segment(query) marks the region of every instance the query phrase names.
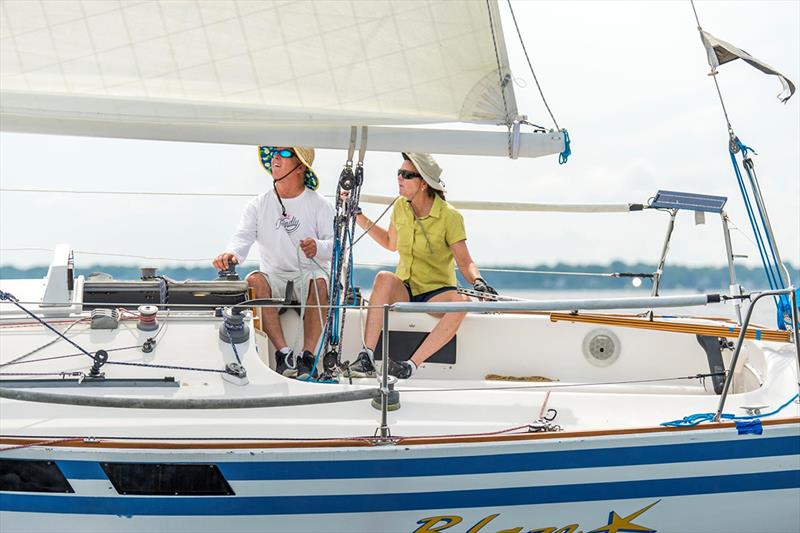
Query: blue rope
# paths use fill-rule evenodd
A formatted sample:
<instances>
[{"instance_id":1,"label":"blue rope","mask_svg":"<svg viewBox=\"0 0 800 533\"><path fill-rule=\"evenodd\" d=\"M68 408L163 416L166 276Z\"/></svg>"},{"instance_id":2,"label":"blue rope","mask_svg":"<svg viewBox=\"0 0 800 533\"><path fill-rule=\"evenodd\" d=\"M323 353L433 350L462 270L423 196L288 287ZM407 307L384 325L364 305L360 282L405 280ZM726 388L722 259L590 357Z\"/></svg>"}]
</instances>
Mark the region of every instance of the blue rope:
<instances>
[{"instance_id":1,"label":"blue rope","mask_svg":"<svg viewBox=\"0 0 800 533\"><path fill-rule=\"evenodd\" d=\"M663 422L659 425L670 427L689 427L696 426L704 422L710 422L714 420L716 413L700 413L689 415L679 420L675 420L667 422ZM775 415L781 411L793 402L800 397L800 394L795 394L792 398L772 412L755 415L738 416L726 413L721 413L721 419L737 421L759 419Z\"/></svg>"},{"instance_id":2,"label":"blue rope","mask_svg":"<svg viewBox=\"0 0 800 533\"><path fill-rule=\"evenodd\" d=\"M336 267L338 263L340 246L337 240L334 247L334 254L332 259L331 276L331 290L334 296L333 300L337 306L340 304L342 295L339 290L338 280L335 280L337 271ZM353 251L353 235L348 227L345 236L346 242L350 242L347 261L350 267L349 283L353 293L353 301L355 306L356 294L354 284ZM331 340L333 344L338 344L339 337L338 333L340 308L336 307L333 311ZM325 344L321 342L316 352L312 369L316 369ZM304 381L312 381L318 383L339 383L334 380L321 380L312 376L307 377L299 380ZM328 332L328 324L327 321L322 333L321 339L325 339Z\"/></svg>"},{"instance_id":3,"label":"blue rope","mask_svg":"<svg viewBox=\"0 0 800 533\"><path fill-rule=\"evenodd\" d=\"M780 267L775 249L775 245L768 232L764 213L756 205L761 223L760 227L748 192L734 151L729 149L729 154L750 223L755 237L758 250L769 285L772 290L785 289L785 284L780 271ZM785 316L791 314L791 305L786 295L781 295L773 298L777 309L777 317L778 329L786 330L786 323ZM743 158L747 157L747 152L757 153L753 149L743 143L736 137L732 140L742 153ZM752 184L754 180L750 168L745 163L745 170Z\"/></svg>"},{"instance_id":4,"label":"blue rope","mask_svg":"<svg viewBox=\"0 0 800 533\"><path fill-rule=\"evenodd\" d=\"M357 297L355 288L354 277L354 273L355 269L353 267L354 260L353 253L353 249L354 245L352 233L348 227L348 239L350 243L348 250L349 251L349 255L348 259L349 263L349 285L352 292L353 300L352 307L357 307Z\"/></svg>"},{"instance_id":5,"label":"blue rope","mask_svg":"<svg viewBox=\"0 0 800 533\"><path fill-rule=\"evenodd\" d=\"M768 280L770 288L775 291L776 287L771 270L768 266L763 242L760 229L758 228L748 193L745 186L738 163L733 152L730 155L731 159L743 199L747 214L756 239L757 246Z\"/></svg>"},{"instance_id":6,"label":"blue rope","mask_svg":"<svg viewBox=\"0 0 800 533\"><path fill-rule=\"evenodd\" d=\"M338 277L339 267L340 243L338 239L335 239L333 255L332 257L330 290L331 292L331 301L334 305L329 308L331 315L331 344L338 344L338 328L339 310L338 306L339 300L339 282Z\"/></svg>"},{"instance_id":7,"label":"blue rope","mask_svg":"<svg viewBox=\"0 0 800 533\"><path fill-rule=\"evenodd\" d=\"M776 287L780 289L786 288L783 277L780 271L780 267L775 250L777 249L768 231L766 231L767 225L765 218L765 214L759 208L759 214L761 221L761 225L764 229L764 235L769 245L769 250L772 257L772 264L774 268L773 276L776 280ZM743 158L747 156L747 151L750 151L757 155L755 151L745 145L737 138L736 140L737 144L742 152ZM752 184L755 181L750 166L745 164L745 169ZM781 299L786 298L783 295Z\"/></svg>"},{"instance_id":8,"label":"blue rope","mask_svg":"<svg viewBox=\"0 0 800 533\"><path fill-rule=\"evenodd\" d=\"M320 357L326 345L326 341L330 324L331 338L331 344L338 344L339 307L338 307L340 295L338 277L341 244L338 238L334 238L334 248L332 253L329 285L331 305L328 310L329 317L326 321L320 339L320 343L316 351L312 368L312 374L304 378L299 378L298 381L303 381L321 383L336 383L335 381L327 380L320 380L313 375L317 368ZM336 224L334 219L334 234L336 234Z\"/></svg>"},{"instance_id":9,"label":"blue rope","mask_svg":"<svg viewBox=\"0 0 800 533\"><path fill-rule=\"evenodd\" d=\"M568 159L571 154L570 140L568 132L565 128L562 131L564 135L564 144L565 146L563 151L559 154L559 164L563 164L567 163Z\"/></svg>"}]
</instances>

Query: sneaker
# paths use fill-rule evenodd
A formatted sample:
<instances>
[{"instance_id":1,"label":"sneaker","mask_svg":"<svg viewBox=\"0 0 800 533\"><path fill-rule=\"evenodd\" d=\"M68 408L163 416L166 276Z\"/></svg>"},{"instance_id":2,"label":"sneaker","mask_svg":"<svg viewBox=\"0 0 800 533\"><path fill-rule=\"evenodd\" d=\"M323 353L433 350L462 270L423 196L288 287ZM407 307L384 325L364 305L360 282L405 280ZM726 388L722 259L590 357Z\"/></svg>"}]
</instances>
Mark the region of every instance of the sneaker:
<instances>
[{"instance_id":1,"label":"sneaker","mask_svg":"<svg viewBox=\"0 0 800 533\"><path fill-rule=\"evenodd\" d=\"M396 362L393 360L389 359L389 364L388 373L393 376L399 379L407 379L411 377L413 373L413 369L411 364L407 361Z\"/></svg>"},{"instance_id":2,"label":"sneaker","mask_svg":"<svg viewBox=\"0 0 800 533\"><path fill-rule=\"evenodd\" d=\"M294 377L297 373L293 360L295 355L290 351L288 355L279 350L275 352L276 364L276 372L286 377Z\"/></svg>"},{"instance_id":3,"label":"sneaker","mask_svg":"<svg viewBox=\"0 0 800 533\"><path fill-rule=\"evenodd\" d=\"M355 361L348 367L350 375L357 378L364 377L375 377L375 367L366 350L362 350L358 355Z\"/></svg>"},{"instance_id":4,"label":"sneaker","mask_svg":"<svg viewBox=\"0 0 800 533\"><path fill-rule=\"evenodd\" d=\"M315 360L315 355L306 349L298 360L297 363L297 370L296 379L300 379L303 380L317 377L317 370L314 366Z\"/></svg>"}]
</instances>

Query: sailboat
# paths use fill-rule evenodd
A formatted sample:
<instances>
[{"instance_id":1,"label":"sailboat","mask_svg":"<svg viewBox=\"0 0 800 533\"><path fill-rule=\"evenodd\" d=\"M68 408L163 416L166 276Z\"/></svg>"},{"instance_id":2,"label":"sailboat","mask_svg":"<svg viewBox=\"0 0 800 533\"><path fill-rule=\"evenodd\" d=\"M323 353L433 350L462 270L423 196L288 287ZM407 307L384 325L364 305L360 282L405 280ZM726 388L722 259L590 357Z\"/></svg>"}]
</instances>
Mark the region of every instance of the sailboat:
<instances>
[{"instance_id":1,"label":"sailboat","mask_svg":"<svg viewBox=\"0 0 800 533\"><path fill-rule=\"evenodd\" d=\"M412 380L394 380L383 366L377 379L297 380L275 373L274 350L258 323L255 307L289 302L252 302L245 283L227 273L218 280L176 282L151 270L135 281L77 276L71 246L57 245L44 280L0 280L0 525L3 531L346 531L604 533L629 531L796 531L800 526L800 425L797 293L783 267L757 183L744 162L748 190L770 284L769 291L745 292L736 283L723 197L662 190L647 204L592 205L496 204L490 208L577 212L667 210L672 224L680 212L720 218L731 275L730 292L663 296L658 287L672 234L670 224L656 273L613 273L619 277L651 277L651 297L476 301L460 304L397 304L383 308L382 360L411 351L435 324L432 312L469 312L455 339L421 367ZM38 1L3 2L0 122L5 131L255 145L310 146L349 151L344 170L356 175L365 150L511 157L570 156L568 133L530 126L518 109L497 1L184 2ZM348 277L333 311L347 313L338 348L344 354L359 351L367 303L348 298ZM737 57L767 67L731 44L702 33L712 70ZM664 315L661 308L727 305L738 311L735 319ZM752 311L772 298L779 303L776 327L752 324ZM280 63L286 79L263 78L264 62ZM749 149L731 134L731 156L736 163ZM301 327L295 312L281 314L285 332ZM280 30L302 26L302 36Z\"/></svg>"}]
</instances>

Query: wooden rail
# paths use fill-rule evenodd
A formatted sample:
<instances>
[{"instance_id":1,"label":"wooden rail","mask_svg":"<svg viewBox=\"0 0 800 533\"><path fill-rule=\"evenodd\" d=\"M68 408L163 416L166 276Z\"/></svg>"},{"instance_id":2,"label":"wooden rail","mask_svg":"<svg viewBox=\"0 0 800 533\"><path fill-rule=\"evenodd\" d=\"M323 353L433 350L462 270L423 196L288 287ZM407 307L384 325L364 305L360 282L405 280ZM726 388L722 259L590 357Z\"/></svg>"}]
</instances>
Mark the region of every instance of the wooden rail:
<instances>
[{"instance_id":1,"label":"wooden rail","mask_svg":"<svg viewBox=\"0 0 800 533\"><path fill-rule=\"evenodd\" d=\"M719 337L737 338L741 329L734 325L724 326L656 320L649 320L644 318L621 317L612 315L592 314L550 313L550 318L552 322L564 321L643 329ZM790 342L790 331L756 328L751 326L746 333L745 338L764 341L785 342Z\"/></svg>"}]
</instances>

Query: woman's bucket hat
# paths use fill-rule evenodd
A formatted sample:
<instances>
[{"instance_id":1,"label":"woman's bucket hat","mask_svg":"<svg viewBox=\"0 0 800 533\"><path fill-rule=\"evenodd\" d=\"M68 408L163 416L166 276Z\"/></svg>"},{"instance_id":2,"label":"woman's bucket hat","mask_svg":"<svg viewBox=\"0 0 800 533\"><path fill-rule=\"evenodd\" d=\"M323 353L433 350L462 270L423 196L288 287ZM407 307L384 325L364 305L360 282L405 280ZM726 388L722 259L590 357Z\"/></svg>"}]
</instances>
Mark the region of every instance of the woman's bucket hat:
<instances>
[{"instance_id":1,"label":"woman's bucket hat","mask_svg":"<svg viewBox=\"0 0 800 533\"><path fill-rule=\"evenodd\" d=\"M427 153L420 153L404 152L404 154L414 165L419 173L427 184L432 188L446 193L445 185L441 178L442 169L431 155Z\"/></svg>"}]
</instances>

